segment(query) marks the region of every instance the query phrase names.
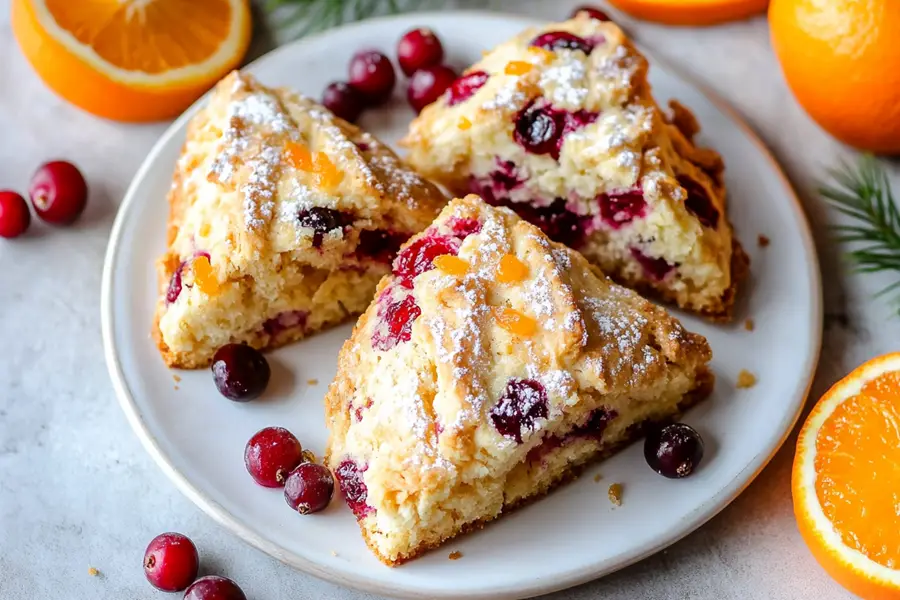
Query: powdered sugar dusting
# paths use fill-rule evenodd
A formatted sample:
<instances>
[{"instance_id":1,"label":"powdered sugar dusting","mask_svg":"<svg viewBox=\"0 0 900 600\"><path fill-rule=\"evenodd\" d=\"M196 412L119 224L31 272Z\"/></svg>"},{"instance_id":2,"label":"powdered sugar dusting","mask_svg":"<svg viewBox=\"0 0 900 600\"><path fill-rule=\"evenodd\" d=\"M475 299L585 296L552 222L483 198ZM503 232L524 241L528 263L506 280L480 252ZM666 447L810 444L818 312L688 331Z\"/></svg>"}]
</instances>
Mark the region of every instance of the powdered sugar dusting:
<instances>
[{"instance_id":1,"label":"powdered sugar dusting","mask_svg":"<svg viewBox=\"0 0 900 600\"><path fill-rule=\"evenodd\" d=\"M586 81L586 69L584 64L574 53L563 62L550 67L542 72L539 84L545 91L553 104L570 108L577 108L581 107L588 95L588 89Z\"/></svg>"}]
</instances>

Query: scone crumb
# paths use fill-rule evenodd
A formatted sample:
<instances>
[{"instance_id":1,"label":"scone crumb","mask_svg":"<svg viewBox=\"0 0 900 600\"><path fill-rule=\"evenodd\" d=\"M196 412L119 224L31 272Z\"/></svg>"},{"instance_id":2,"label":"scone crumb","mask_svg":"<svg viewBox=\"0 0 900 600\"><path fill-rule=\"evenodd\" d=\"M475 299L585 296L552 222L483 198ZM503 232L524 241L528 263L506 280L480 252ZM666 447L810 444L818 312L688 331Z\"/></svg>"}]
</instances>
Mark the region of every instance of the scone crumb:
<instances>
[{"instance_id":1,"label":"scone crumb","mask_svg":"<svg viewBox=\"0 0 900 600\"><path fill-rule=\"evenodd\" d=\"M593 479L594 479L594 482L599 482L602 478L603 477L599 474L596 474Z\"/></svg>"},{"instance_id":2,"label":"scone crumb","mask_svg":"<svg viewBox=\"0 0 900 600\"><path fill-rule=\"evenodd\" d=\"M448 555L449 560L456 560L460 559L463 555L460 551L453 551Z\"/></svg>"},{"instance_id":3,"label":"scone crumb","mask_svg":"<svg viewBox=\"0 0 900 600\"><path fill-rule=\"evenodd\" d=\"M749 331L753 331L755 327L755 323L753 319L751 318L747 318L744 323L744 326L745 330Z\"/></svg>"},{"instance_id":4,"label":"scone crumb","mask_svg":"<svg viewBox=\"0 0 900 600\"><path fill-rule=\"evenodd\" d=\"M755 375L743 368L738 375L736 387L740 389L753 387L756 383L757 379Z\"/></svg>"},{"instance_id":5,"label":"scone crumb","mask_svg":"<svg viewBox=\"0 0 900 600\"><path fill-rule=\"evenodd\" d=\"M312 452L308 450L304 449L301 453L301 458L302 462L309 462L316 463L316 455Z\"/></svg>"},{"instance_id":6,"label":"scone crumb","mask_svg":"<svg viewBox=\"0 0 900 600\"><path fill-rule=\"evenodd\" d=\"M93 567L89 567L88 572L89 576L96 577L100 575L100 571L97 569Z\"/></svg>"},{"instance_id":7,"label":"scone crumb","mask_svg":"<svg viewBox=\"0 0 900 600\"><path fill-rule=\"evenodd\" d=\"M331 550L331 554L333 557L337 557L339 556L337 552L335 550Z\"/></svg>"},{"instance_id":8,"label":"scone crumb","mask_svg":"<svg viewBox=\"0 0 900 600\"><path fill-rule=\"evenodd\" d=\"M614 483L609 486L608 491L608 496L609 500L613 505L618 506L622 506L622 496L623 488L622 484L618 483Z\"/></svg>"},{"instance_id":9,"label":"scone crumb","mask_svg":"<svg viewBox=\"0 0 900 600\"><path fill-rule=\"evenodd\" d=\"M173 374L173 380L177 383L181 382L182 380L182 379L179 375L175 374Z\"/></svg>"},{"instance_id":10,"label":"scone crumb","mask_svg":"<svg viewBox=\"0 0 900 600\"><path fill-rule=\"evenodd\" d=\"M310 379L308 379L306 383L311 386L317 385L319 383L318 379L312 378Z\"/></svg>"},{"instance_id":11,"label":"scone crumb","mask_svg":"<svg viewBox=\"0 0 900 600\"><path fill-rule=\"evenodd\" d=\"M175 385L174 388L175 391L178 391L180 389L178 385Z\"/></svg>"},{"instance_id":12,"label":"scone crumb","mask_svg":"<svg viewBox=\"0 0 900 600\"><path fill-rule=\"evenodd\" d=\"M758 243L759 247L764 248L770 245L770 239L766 236L762 234L759 234L758 239Z\"/></svg>"}]
</instances>

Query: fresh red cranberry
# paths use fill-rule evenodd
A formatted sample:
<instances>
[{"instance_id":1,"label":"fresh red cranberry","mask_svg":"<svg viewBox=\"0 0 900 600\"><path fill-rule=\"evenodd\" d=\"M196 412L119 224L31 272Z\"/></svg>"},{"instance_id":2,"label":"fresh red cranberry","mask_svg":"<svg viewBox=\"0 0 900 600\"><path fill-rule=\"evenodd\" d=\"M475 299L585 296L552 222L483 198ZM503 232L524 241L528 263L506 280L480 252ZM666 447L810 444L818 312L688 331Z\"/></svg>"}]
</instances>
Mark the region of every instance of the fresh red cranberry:
<instances>
[{"instance_id":1,"label":"fresh red cranberry","mask_svg":"<svg viewBox=\"0 0 900 600\"><path fill-rule=\"evenodd\" d=\"M322 104L337 116L351 123L356 121L364 110L365 104L365 100L361 94L353 87L345 82L333 82L325 88L322 98Z\"/></svg>"},{"instance_id":2,"label":"fresh red cranberry","mask_svg":"<svg viewBox=\"0 0 900 600\"><path fill-rule=\"evenodd\" d=\"M402 285L412 289L414 277L433 268L433 260L438 256L448 254L455 255L459 250L459 242L451 238L433 234L429 234L421 237L401 251L394 262L393 269L393 274L399 278Z\"/></svg>"},{"instance_id":3,"label":"fresh red cranberry","mask_svg":"<svg viewBox=\"0 0 900 600\"><path fill-rule=\"evenodd\" d=\"M182 262L172 275L167 289L166 296L167 305L176 302L183 288L182 274L183 270L186 265L186 262Z\"/></svg>"},{"instance_id":4,"label":"fresh red cranberry","mask_svg":"<svg viewBox=\"0 0 900 600\"><path fill-rule=\"evenodd\" d=\"M227 578L216 576L206 576L199 579L186 590L183 600L246 600L246 596L239 586L233 581Z\"/></svg>"},{"instance_id":5,"label":"fresh red cranberry","mask_svg":"<svg viewBox=\"0 0 900 600\"><path fill-rule=\"evenodd\" d=\"M662 257L657 258L648 256L637 248L631 248L630 252L643 268L646 274L652 279L656 281L661 281L675 269L675 265L671 264Z\"/></svg>"},{"instance_id":6,"label":"fresh red cranberry","mask_svg":"<svg viewBox=\"0 0 900 600\"><path fill-rule=\"evenodd\" d=\"M397 49L397 59L404 74L409 77L418 70L441 63L444 55L444 51L441 42L434 32L427 28L422 27L409 31L401 37Z\"/></svg>"},{"instance_id":7,"label":"fresh red cranberry","mask_svg":"<svg viewBox=\"0 0 900 600\"><path fill-rule=\"evenodd\" d=\"M186 589L197 577L199 566L199 556L196 547L189 538L179 533L169 533L160 534L152 540L146 549L143 561L144 572L147 579L155 588L167 592L174 592Z\"/></svg>"},{"instance_id":8,"label":"fresh red cranberry","mask_svg":"<svg viewBox=\"0 0 900 600\"><path fill-rule=\"evenodd\" d=\"M370 258L380 262L390 263L396 256L401 246L411 235L382 230L361 230L359 238L359 242L357 248L357 253L362 256Z\"/></svg>"},{"instance_id":9,"label":"fresh red cranberry","mask_svg":"<svg viewBox=\"0 0 900 600\"><path fill-rule=\"evenodd\" d=\"M365 411L372 407L373 402L371 398L367 398L365 403L361 405L354 408L353 411L356 423L362 421L363 415Z\"/></svg>"},{"instance_id":10,"label":"fresh red cranberry","mask_svg":"<svg viewBox=\"0 0 900 600\"><path fill-rule=\"evenodd\" d=\"M644 450L645 460L654 471L668 478L681 478L691 474L697 467L702 459L704 451L704 443L698 432L688 425L681 423L674 423L659 427L652 428L645 439Z\"/></svg>"},{"instance_id":11,"label":"fresh red cranberry","mask_svg":"<svg viewBox=\"0 0 900 600\"><path fill-rule=\"evenodd\" d=\"M469 182L469 190L473 193L480 195L485 201L491 204L498 205L500 201L506 200L510 197L510 192L520 187L525 183L526 179L512 161L501 161L498 157L496 160L497 168L487 174L487 176L480 177L471 176Z\"/></svg>"},{"instance_id":12,"label":"fresh red cranberry","mask_svg":"<svg viewBox=\"0 0 900 600\"><path fill-rule=\"evenodd\" d=\"M80 171L71 163L64 161L53 161L43 165L36 171L31 180L29 188L29 197L37 215L46 222L57 225L66 225L75 221L82 213L86 205L88 190L86 182Z\"/></svg>"},{"instance_id":13,"label":"fresh red cranberry","mask_svg":"<svg viewBox=\"0 0 900 600\"><path fill-rule=\"evenodd\" d=\"M550 154L558 158L557 149L563 134L564 122L563 113L554 110L549 106L540 104L533 101L518 114L515 121L514 137L515 141L529 152L537 155Z\"/></svg>"},{"instance_id":14,"label":"fresh red cranberry","mask_svg":"<svg viewBox=\"0 0 900 600\"><path fill-rule=\"evenodd\" d=\"M310 228L314 230L312 245L315 248L320 248L324 240L324 235L333 230L342 229L350 220L349 216L336 210L323 207L311 207L300 212L298 216L298 221L300 226Z\"/></svg>"},{"instance_id":15,"label":"fresh red cranberry","mask_svg":"<svg viewBox=\"0 0 900 600\"><path fill-rule=\"evenodd\" d=\"M469 236L480 232L482 225L477 219L469 218L451 217L448 221L448 225L453 235L461 240L465 239Z\"/></svg>"},{"instance_id":16,"label":"fresh red cranberry","mask_svg":"<svg viewBox=\"0 0 900 600\"><path fill-rule=\"evenodd\" d=\"M412 294L405 294L401 300L389 300L389 289L388 294L380 303L378 313L378 321L372 337L372 345L376 350L385 351L389 350L400 343L407 342L411 339L411 329L414 322L421 314L421 310Z\"/></svg>"},{"instance_id":17,"label":"fresh red cranberry","mask_svg":"<svg viewBox=\"0 0 900 600\"><path fill-rule=\"evenodd\" d=\"M12 191L5 190L0 192L0 237L11 239L19 236L25 232L30 225L31 219L29 209L25 200L20 194Z\"/></svg>"},{"instance_id":18,"label":"fresh red cranberry","mask_svg":"<svg viewBox=\"0 0 900 600\"><path fill-rule=\"evenodd\" d=\"M375 105L383 103L390 97L396 82L396 76L393 66L387 56L375 50L367 50L356 53L352 58L349 67L349 83L362 94L368 103Z\"/></svg>"},{"instance_id":19,"label":"fresh red cranberry","mask_svg":"<svg viewBox=\"0 0 900 600\"><path fill-rule=\"evenodd\" d=\"M586 233L586 227L590 217L581 216L569 210L564 199L557 199L547 206L535 206L529 203L523 202L499 201L500 202L488 201L497 206L505 206L515 211L521 218L538 227L549 237L553 240L575 248L579 247L583 241Z\"/></svg>"},{"instance_id":20,"label":"fresh red cranberry","mask_svg":"<svg viewBox=\"0 0 900 600\"><path fill-rule=\"evenodd\" d=\"M245 344L232 343L222 347L215 353L211 367L215 384L220 393L224 396L234 401L245 402L257 398L267 387L270 377L270 367L264 356L257 350Z\"/></svg>"},{"instance_id":21,"label":"fresh red cranberry","mask_svg":"<svg viewBox=\"0 0 900 600\"><path fill-rule=\"evenodd\" d=\"M449 88L447 106L453 106L467 100L477 92L486 83L489 78L489 74L481 70L464 75L455 81Z\"/></svg>"},{"instance_id":22,"label":"fresh red cranberry","mask_svg":"<svg viewBox=\"0 0 900 600\"><path fill-rule=\"evenodd\" d=\"M342 495L357 519L361 519L375 510L367 504L367 487L362 476L368 466L359 467L353 460L347 459L340 463L334 474L337 478Z\"/></svg>"},{"instance_id":23,"label":"fresh red cranberry","mask_svg":"<svg viewBox=\"0 0 900 600\"><path fill-rule=\"evenodd\" d=\"M610 17L603 11L594 7L588 5L584 5L576 8L571 14L572 19L582 12L587 13L590 18L601 21L611 21Z\"/></svg>"},{"instance_id":24,"label":"fresh red cranberry","mask_svg":"<svg viewBox=\"0 0 900 600\"><path fill-rule=\"evenodd\" d=\"M582 110L574 112L554 108L541 99L536 99L520 111L515 120L514 140L531 154L548 154L558 161L565 136L595 121L599 117L597 113Z\"/></svg>"},{"instance_id":25,"label":"fresh red cranberry","mask_svg":"<svg viewBox=\"0 0 900 600\"><path fill-rule=\"evenodd\" d=\"M676 178L680 185L685 188L687 195L685 206L701 223L704 227L716 228L719 220L719 212L713 204L706 190L701 184L690 177L685 175L681 175Z\"/></svg>"},{"instance_id":26,"label":"fresh red cranberry","mask_svg":"<svg viewBox=\"0 0 900 600\"><path fill-rule=\"evenodd\" d=\"M546 418L548 413L548 399L544 387L537 380L513 378L509 380L506 389L498 402L490 411L491 420L499 433L505 437L513 439L522 444L524 431L534 431L537 419Z\"/></svg>"},{"instance_id":27,"label":"fresh red cranberry","mask_svg":"<svg viewBox=\"0 0 900 600\"><path fill-rule=\"evenodd\" d=\"M304 515L321 511L329 505L334 489L334 481L331 471L324 466L311 462L306 462L296 467L289 475L285 484L284 496L287 503L295 510Z\"/></svg>"},{"instance_id":28,"label":"fresh red cranberry","mask_svg":"<svg viewBox=\"0 0 900 600\"><path fill-rule=\"evenodd\" d=\"M294 435L286 429L279 427L268 427L259 431L251 437L245 448L244 457L245 465L249 473L258 484L265 487L275 488L284 486L288 474L302 462L302 448L300 443Z\"/></svg>"},{"instance_id":29,"label":"fresh red cranberry","mask_svg":"<svg viewBox=\"0 0 900 600\"><path fill-rule=\"evenodd\" d=\"M271 336L276 336L288 330L301 330L305 328L309 315L309 311L294 310L290 311L285 311L278 314L274 317L266 320L263 324L263 330Z\"/></svg>"},{"instance_id":30,"label":"fresh red cranberry","mask_svg":"<svg viewBox=\"0 0 900 600\"><path fill-rule=\"evenodd\" d=\"M647 205L640 189L612 195L604 195L599 198L599 208L601 217L604 223L614 229L618 229L636 219L645 216Z\"/></svg>"},{"instance_id":31,"label":"fresh red cranberry","mask_svg":"<svg viewBox=\"0 0 900 600\"><path fill-rule=\"evenodd\" d=\"M445 65L435 65L418 69L409 80L407 91L407 99L412 108L419 114L425 107L439 99L454 82L457 78L456 71Z\"/></svg>"},{"instance_id":32,"label":"fresh red cranberry","mask_svg":"<svg viewBox=\"0 0 900 600\"><path fill-rule=\"evenodd\" d=\"M593 48L592 44L586 40L574 34L562 31L554 31L545 33L539 35L531 41L530 45L552 51L561 50L579 50L589 55Z\"/></svg>"}]
</instances>

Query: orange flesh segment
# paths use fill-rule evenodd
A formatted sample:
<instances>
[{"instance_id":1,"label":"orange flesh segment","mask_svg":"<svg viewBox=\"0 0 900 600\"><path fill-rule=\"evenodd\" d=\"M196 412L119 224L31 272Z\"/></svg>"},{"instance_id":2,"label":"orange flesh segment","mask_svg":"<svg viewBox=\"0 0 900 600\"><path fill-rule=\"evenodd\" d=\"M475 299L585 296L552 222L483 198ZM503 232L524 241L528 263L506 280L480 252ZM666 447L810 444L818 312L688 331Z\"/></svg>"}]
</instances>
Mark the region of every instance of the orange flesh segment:
<instances>
[{"instance_id":1,"label":"orange flesh segment","mask_svg":"<svg viewBox=\"0 0 900 600\"><path fill-rule=\"evenodd\" d=\"M331 161L325 153L317 152L313 158L313 171L316 175L319 185L327 190L335 188L343 180L343 174Z\"/></svg>"},{"instance_id":2,"label":"orange flesh segment","mask_svg":"<svg viewBox=\"0 0 900 600\"><path fill-rule=\"evenodd\" d=\"M502 283L509 283L520 282L528 275L528 267L515 256L510 254L505 254L501 259L498 265L497 274L498 281Z\"/></svg>"},{"instance_id":3,"label":"orange flesh segment","mask_svg":"<svg viewBox=\"0 0 900 600\"><path fill-rule=\"evenodd\" d=\"M513 309L505 308L500 308L495 310L495 318L499 326L509 332L517 336L528 337L532 336L537 330L537 324L535 320L520 312Z\"/></svg>"},{"instance_id":4,"label":"orange flesh segment","mask_svg":"<svg viewBox=\"0 0 900 600\"><path fill-rule=\"evenodd\" d=\"M77 2L70 0L46 0L45 4L57 24L83 44L89 46L106 61L122 69L156 74L205 61L216 52L221 41L228 37L232 15L228 0L154 0L139 7L135 4L109 1Z\"/></svg>"},{"instance_id":5,"label":"orange flesh segment","mask_svg":"<svg viewBox=\"0 0 900 600\"><path fill-rule=\"evenodd\" d=\"M523 61L515 61L515 60L507 63L504 70L507 75L522 75L530 72L534 68L531 63Z\"/></svg>"},{"instance_id":6,"label":"orange flesh segment","mask_svg":"<svg viewBox=\"0 0 900 600\"><path fill-rule=\"evenodd\" d=\"M440 255L434 259L433 264L441 271L450 275L459 276L465 275L467 273L469 266L469 262L452 255Z\"/></svg>"},{"instance_id":7,"label":"orange flesh segment","mask_svg":"<svg viewBox=\"0 0 900 600\"><path fill-rule=\"evenodd\" d=\"M298 170L310 172L313 170L313 165L312 154L306 146L292 141L288 141L285 146L285 154L288 162Z\"/></svg>"},{"instance_id":8,"label":"orange flesh segment","mask_svg":"<svg viewBox=\"0 0 900 600\"><path fill-rule=\"evenodd\" d=\"M220 291L220 286L212 267L208 258L204 256L199 256L193 260L192 265L194 284L204 293L211 296L216 294Z\"/></svg>"},{"instance_id":9,"label":"orange flesh segment","mask_svg":"<svg viewBox=\"0 0 900 600\"><path fill-rule=\"evenodd\" d=\"M861 393L842 402L821 426L816 438L815 470L817 475L815 484L816 494L823 511L847 547L857 550L876 563L891 569L900 568L900 491L894 483L900 480L900 370L881 375L863 386Z\"/></svg>"}]
</instances>

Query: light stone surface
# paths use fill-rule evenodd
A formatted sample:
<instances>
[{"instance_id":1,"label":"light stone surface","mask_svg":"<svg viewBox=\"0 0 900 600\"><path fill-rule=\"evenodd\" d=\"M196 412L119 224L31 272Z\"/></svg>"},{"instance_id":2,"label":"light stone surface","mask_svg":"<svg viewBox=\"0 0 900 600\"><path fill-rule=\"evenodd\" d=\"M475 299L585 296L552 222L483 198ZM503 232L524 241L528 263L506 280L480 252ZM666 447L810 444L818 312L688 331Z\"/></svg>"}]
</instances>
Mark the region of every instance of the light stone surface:
<instances>
[{"instance_id":1,"label":"light stone surface","mask_svg":"<svg viewBox=\"0 0 900 600\"><path fill-rule=\"evenodd\" d=\"M46 89L20 55L9 26L9 0L0 0L0 188L25 189L31 172L42 161L57 157L71 158L85 171L92 189L88 210L75 228L55 231L38 222L27 237L12 243L0 240L0 596L3 600L160 598L145 583L140 565L143 548L154 535L173 528L191 535L201 549L205 569L239 580L251 600L326 599L357 600L370 597L297 573L247 546L208 519L171 485L131 432L116 402L103 360L99 305L102 260L115 211L134 173L166 124L135 126L102 121L74 109ZM896 349L900 323L886 302L870 296L893 279L889 276L850 276L838 261L839 249L829 238L827 227L836 217L813 192L826 167L853 154L818 129L789 94L770 47L764 18L707 29L669 28L634 21L610 11L636 39L727 100L767 142L797 188L815 232L825 283L826 326L822 358L811 396L818 397L833 382L864 359ZM799 537L792 514L789 479L795 434L775 459L739 499L701 529L660 554L598 582L549 596L553 600L690 598L724 600L776 599L831 600L851 597L818 568ZM556 2L504 0L491 3L492 7L548 18L564 16L577 2L562 0ZM891 163L895 184L900 186L900 165ZM89 576L88 567L98 568L100 576Z\"/></svg>"}]
</instances>

